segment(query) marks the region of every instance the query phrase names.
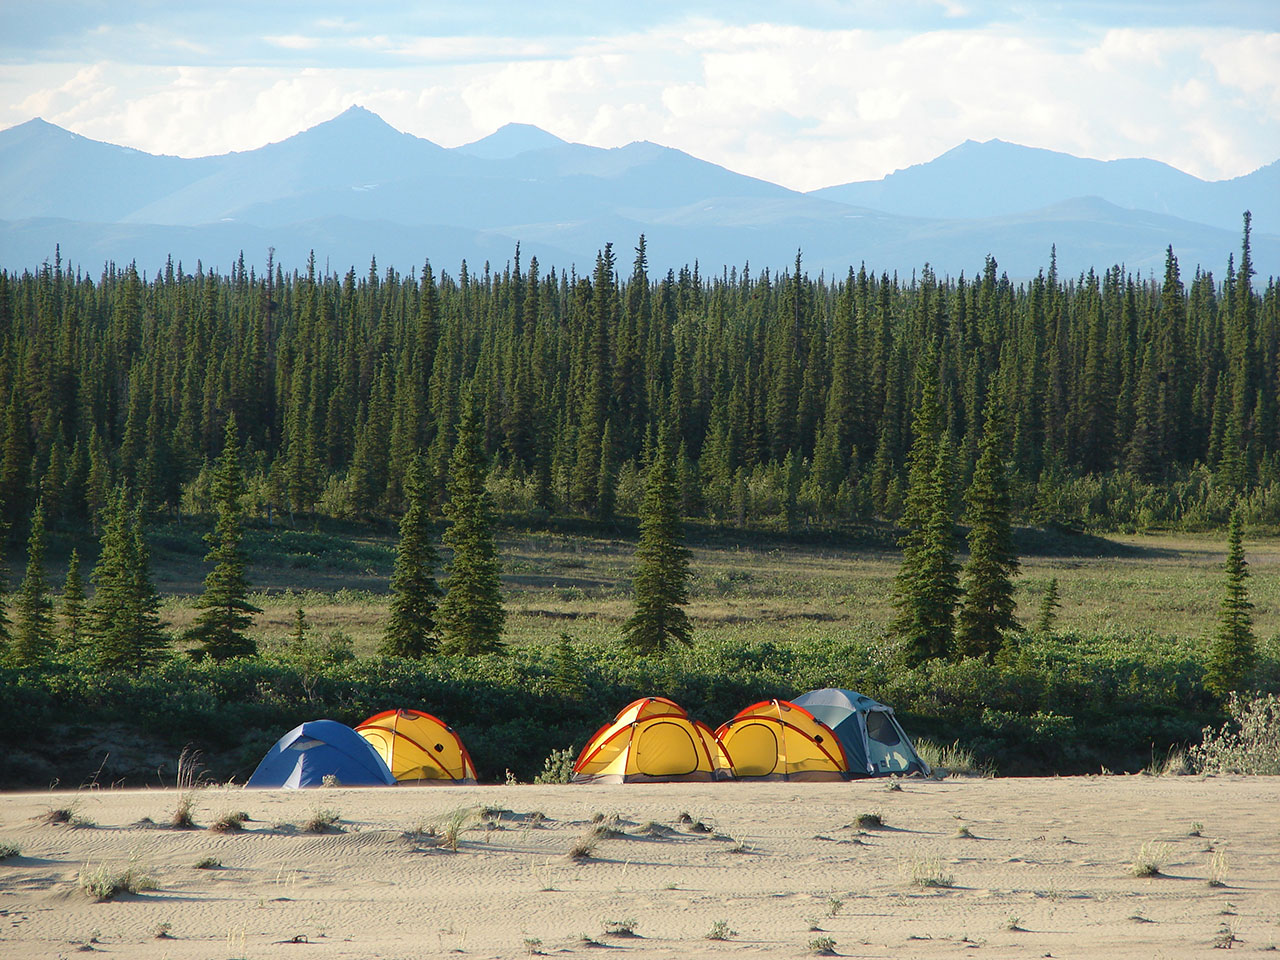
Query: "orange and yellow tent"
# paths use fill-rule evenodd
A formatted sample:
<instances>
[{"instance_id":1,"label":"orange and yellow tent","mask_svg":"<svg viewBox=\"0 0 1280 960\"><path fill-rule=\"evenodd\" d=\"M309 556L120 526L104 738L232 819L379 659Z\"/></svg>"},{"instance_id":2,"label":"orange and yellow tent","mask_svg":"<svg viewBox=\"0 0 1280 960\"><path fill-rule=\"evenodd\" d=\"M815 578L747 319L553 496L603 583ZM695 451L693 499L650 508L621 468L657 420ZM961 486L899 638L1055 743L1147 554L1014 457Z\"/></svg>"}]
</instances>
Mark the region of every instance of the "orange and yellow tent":
<instances>
[{"instance_id":1,"label":"orange and yellow tent","mask_svg":"<svg viewBox=\"0 0 1280 960\"><path fill-rule=\"evenodd\" d=\"M755 704L744 709L715 732L716 739L737 778L772 780L840 780L848 778L849 764L839 737L825 724L802 707L788 701L774 699Z\"/></svg>"},{"instance_id":2,"label":"orange and yellow tent","mask_svg":"<svg viewBox=\"0 0 1280 960\"><path fill-rule=\"evenodd\" d=\"M651 697L637 700L622 709L612 723L605 725L586 744L573 768L572 782L626 783L631 782L708 781L728 776L712 731L704 724L690 719L685 710L667 698Z\"/></svg>"},{"instance_id":3,"label":"orange and yellow tent","mask_svg":"<svg viewBox=\"0 0 1280 960\"><path fill-rule=\"evenodd\" d=\"M378 713L354 728L381 756L398 782L447 783L475 784L476 779L475 767L459 736L448 726L432 715L411 709L396 709Z\"/></svg>"}]
</instances>

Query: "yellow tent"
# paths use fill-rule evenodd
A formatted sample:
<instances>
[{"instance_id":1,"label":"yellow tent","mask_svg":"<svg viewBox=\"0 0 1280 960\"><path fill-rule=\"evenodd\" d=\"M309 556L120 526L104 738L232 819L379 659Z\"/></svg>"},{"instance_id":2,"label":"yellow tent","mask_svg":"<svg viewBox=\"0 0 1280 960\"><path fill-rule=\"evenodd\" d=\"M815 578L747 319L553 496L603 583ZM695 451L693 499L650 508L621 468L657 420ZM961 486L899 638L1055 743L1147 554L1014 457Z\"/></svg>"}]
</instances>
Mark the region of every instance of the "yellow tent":
<instances>
[{"instance_id":1,"label":"yellow tent","mask_svg":"<svg viewBox=\"0 0 1280 960\"><path fill-rule=\"evenodd\" d=\"M445 782L472 784L476 782L475 767L459 736L448 726L432 715L415 710L396 709L376 714L354 728L381 755L398 782Z\"/></svg>"},{"instance_id":2,"label":"yellow tent","mask_svg":"<svg viewBox=\"0 0 1280 960\"><path fill-rule=\"evenodd\" d=\"M683 709L667 698L653 697L637 700L621 710L614 721L601 728L584 747L573 769L573 781L613 783L683 781L708 781L729 775L721 762L713 732L704 724L691 720Z\"/></svg>"},{"instance_id":3,"label":"yellow tent","mask_svg":"<svg viewBox=\"0 0 1280 960\"><path fill-rule=\"evenodd\" d=\"M802 708L788 701L773 699L747 707L716 731L715 736L726 758L730 757L734 775L739 778L777 780L840 780L848 778L848 762L839 737L824 723Z\"/></svg>"}]
</instances>

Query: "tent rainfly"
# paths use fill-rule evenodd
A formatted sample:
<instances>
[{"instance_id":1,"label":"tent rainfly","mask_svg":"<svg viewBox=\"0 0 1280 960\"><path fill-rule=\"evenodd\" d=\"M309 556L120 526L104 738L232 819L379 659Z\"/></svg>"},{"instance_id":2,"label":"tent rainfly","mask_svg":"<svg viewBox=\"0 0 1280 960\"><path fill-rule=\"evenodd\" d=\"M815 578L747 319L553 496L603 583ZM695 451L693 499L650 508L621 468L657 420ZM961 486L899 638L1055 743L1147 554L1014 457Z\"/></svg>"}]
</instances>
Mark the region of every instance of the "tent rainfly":
<instances>
[{"instance_id":1,"label":"tent rainfly","mask_svg":"<svg viewBox=\"0 0 1280 960\"><path fill-rule=\"evenodd\" d=\"M724 767L713 733L705 724L690 719L685 710L667 698L651 697L637 700L623 708L612 722L601 728L586 744L573 768L572 782L618 783L688 781L709 781L732 776Z\"/></svg>"},{"instance_id":2,"label":"tent rainfly","mask_svg":"<svg viewBox=\"0 0 1280 960\"><path fill-rule=\"evenodd\" d=\"M368 742L385 762L398 782L429 784L445 783L476 784L476 771L468 751L456 732L433 715L410 709L386 710L369 718L356 727L356 732Z\"/></svg>"},{"instance_id":3,"label":"tent rainfly","mask_svg":"<svg viewBox=\"0 0 1280 960\"><path fill-rule=\"evenodd\" d=\"M929 775L930 767L917 754L895 716L893 708L853 691L835 688L826 688L805 693L792 701L832 729L840 739L848 762L849 775L855 777L918 773Z\"/></svg>"},{"instance_id":4,"label":"tent rainfly","mask_svg":"<svg viewBox=\"0 0 1280 960\"><path fill-rule=\"evenodd\" d=\"M726 758L732 757L733 774L740 779L771 780L809 780L828 781L848 779L849 765L840 739L832 729L805 709L785 700L774 699L749 706L715 731L715 736Z\"/></svg>"},{"instance_id":5,"label":"tent rainfly","mask_svg":"<svg viewBox=\"0 0 1280 960\"><path fill-rule=\"evenodd\" d=\"M300 788L326 785L326 779L340 786L367 786L392 785L396 782L386 764L369 743L348 726L327 718L303 723L286 733L266 754L246 784L247 788Z\"/></svg>"}]
</instances>

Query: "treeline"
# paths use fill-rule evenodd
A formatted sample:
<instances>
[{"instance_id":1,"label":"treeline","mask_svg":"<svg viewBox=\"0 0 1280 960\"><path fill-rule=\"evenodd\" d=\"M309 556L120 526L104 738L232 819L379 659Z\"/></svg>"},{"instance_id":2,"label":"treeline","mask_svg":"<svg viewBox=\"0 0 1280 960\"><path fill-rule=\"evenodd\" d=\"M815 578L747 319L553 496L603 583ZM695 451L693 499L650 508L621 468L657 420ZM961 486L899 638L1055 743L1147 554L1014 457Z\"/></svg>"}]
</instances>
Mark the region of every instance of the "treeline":
<instances>
[{"instance_id":1,"label":"treeline","mask_svg":"<svg viewBox=\"0 0 1280 960\"><path fill-rule=\"evenodd\" d=\"M209 512L226 423L233 414L246 448L249 503L261 515L397 516L404 510L408 465L421 452L434 511L440 511L464 402L479 413L481 447L493 463L488 485L500 510L588 515L600 519L638 510L645 462L662 424L671 432L683 515L744 525L901 518L907 499L907 464L926 362L937 385L941 419L960 490L968 486L977 465L987 408L998 399L1006 411L1012 505L1018 519L1084 525L1222 525L1237 505L1247 523L1280 523L1280 298L1274 278L1255 285L1247 213L1239 261L1230 256L1222 279L1199 269L1187 284L1170 248L1162 278L1143 278L1119 266L1066 279L1053 264L1028 283L1013 284L990 258L974 278L939 279L927 265L909 279L856 268L840 279L806 275L800 255L789 272L730 270L709 279L693 267L651 278L642 236L628 274L606 245L589 277L522 262L519 249L504 268L404 275L371 265L366 276L287 272L270 263L261 276L241 262L226 276L169 262L155 277L111 265L97 280L47 263L35 272L0 273L0 508L14 540L23 536L37 500L49 525L98 523L120 483L157 513Z\"/></svg>"}]
</instances>

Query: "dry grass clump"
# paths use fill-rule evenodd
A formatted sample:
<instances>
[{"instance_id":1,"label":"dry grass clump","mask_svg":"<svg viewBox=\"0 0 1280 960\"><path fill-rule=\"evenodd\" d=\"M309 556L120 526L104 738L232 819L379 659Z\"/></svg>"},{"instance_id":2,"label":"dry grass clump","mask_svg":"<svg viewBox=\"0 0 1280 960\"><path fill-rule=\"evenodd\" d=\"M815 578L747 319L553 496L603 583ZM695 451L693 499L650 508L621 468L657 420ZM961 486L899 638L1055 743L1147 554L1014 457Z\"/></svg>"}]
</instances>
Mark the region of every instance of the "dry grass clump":
<instances>
[{"instance_id":1,"label":"dry grass clump","mask_svg":"<svg viewBox=\"0 0 1280 960\"><path fill-rule=\"evenodd\" d=\"M886 825L880 812L866 812L858 815L852 825L860 829L880 829Z\"/></svg>"},{"instance_id":2,"label":"dry grass clump","mask_svg":"<svg viewBox=\"0 0 1280 960\"><path fill-rule=\"evenodd\" d=\"M219 869L223 866L220 861L212 857L205 857L198 861L194 866L195 869L209 870L212 869Z\"/></svg>"},{"instance_id":3,"label":"dry grass clump","mask_svg":"<svg viewBox=\"0 0 1280 960\"><path fill-rule=\"evenodd\" d=\"M610 829L600 825L588 830L575 839L571 844L566 854L567 858L576 862L581 862L591 859L602 837L601 831Z\"/></svg>"},{"instance_id":4,"label":"dry grass clump","mask_svg":"<svg viewBox=\"0 0 1280 960\"><path fill-rule=\"evenodd\" d=\"M156 888L155 879L131 862L123 872L117 872L103 863L96 868L84 867L79 874L79 887L98 902L108 901L122 894L135 894Z\"/></svg>"},{"instance_id":5,"label":"dry grass clump","mask_svg":"<svg viewBox=\"0 0 1280 960\"><path fill-rule=\"evenodd\" d=\"M914 742L915 751L931 769L934 776L940 778L955 775L990 777L995 775L991 763L978 763L972 751L962 746L958 740L950 744L938 744L927 739L919 739Z\"/></svg>"},{"instance_id":6,"label":"dry grass clump","mask_svg":"<svg viewBox=\"0 0 1280 960\"><path fill-rule=\"evenodd\" d=\"M236 811L221 813L208 828L212 831L218 833L241 832L244 828L244 823L252 819L245 811Z\"/></svg>"},{"instance_id":7,"label":"dry grass clump","mask_svg":"<svg viewBox=\"0 0 1280 960\"><path fill-rule=\"evenodd\" d=\"M332 808L314 807L307 818L300 827L306 833L320 834L339 829L341 818L340 812Z\"/></svg>"},{"instance_id":8,"label":"dry grass clump","mask_svg":"<svg viewBox=\"0 0 1280 960\"><path fill-rule=\"evenodd\" d=\"M197 827L193 815L195 803L195 790L200 781L202 765L199 761L199 753L185 747L178 759L175 785L179 792L177 804L168 824L175 829L193 829Z\"/></svg>"},{"instance_id":9,"label":"dry grass clump","mask_svg":"<svg viewBox=\"0 0 1280 960\"><path fill-rule=\"evenodd\" d=\"M95 822L79 814L77 808L78 804L73 804L65 807L51 808L38 818L40 822L50 825L65 825L80 828L95 827Z\"/></svg>"},{"instance_id":10,"label":"dry grass clump","mask_svg":"<svg viewBox=\"0 0 1280 960\"><path fill-rule=\"evenodd\" d=\"M0 861L2 861L20 856L20 849L14 845L5 843L7 844L0 844Z\"/></svg>"},{"instance_id":11,"label":"dry grass clump","mask_svg":"<svg viewBox=\"0 0 1280 960\"><path fill-rule=\"evenodd\" d=\"M808 950L810 954L815 955L829 956L835 954L836 941L830 937L819 937L810 940L808 944Z\"/></svg>"},{"instance_id":12,"label":"dry grass clump","mask_svg":"<svg viewBox=\"0 0 1280 960\"><path fill-rule=\"evenodd\" d=\"M954 886L954 876L945 869L941 857L934 855L920 855L912 858L908 866L908 872L911 883L916 886L928 888L949 888Z\"/></svg>"},{"instance_id":13,"label":"dry grass clump","mask_svg":"<svg viewBox=\"0 0 1280 960\"><path fill-rule=\"evenodd\" d=\"M1226 876L1229 864L1228 857L1224 851L1215 851L1211 859L1209 875L1207 882L1209 887L1218 888L1226 887Z\"/></svg>"},{"instance_id":14,"label":"dry grass clump","mask_svg":"<svg viewBox=\"0 0 1280 960\"><path fill-rule=\"evenodd\" d=\"M1135 877L1149 877L1160 876L1163 868L1167 865L1172 856L1172 849L1169 844L1147 841L1142 844L1130 866L1129 873Z\"/></svg>"}]
</instances>

